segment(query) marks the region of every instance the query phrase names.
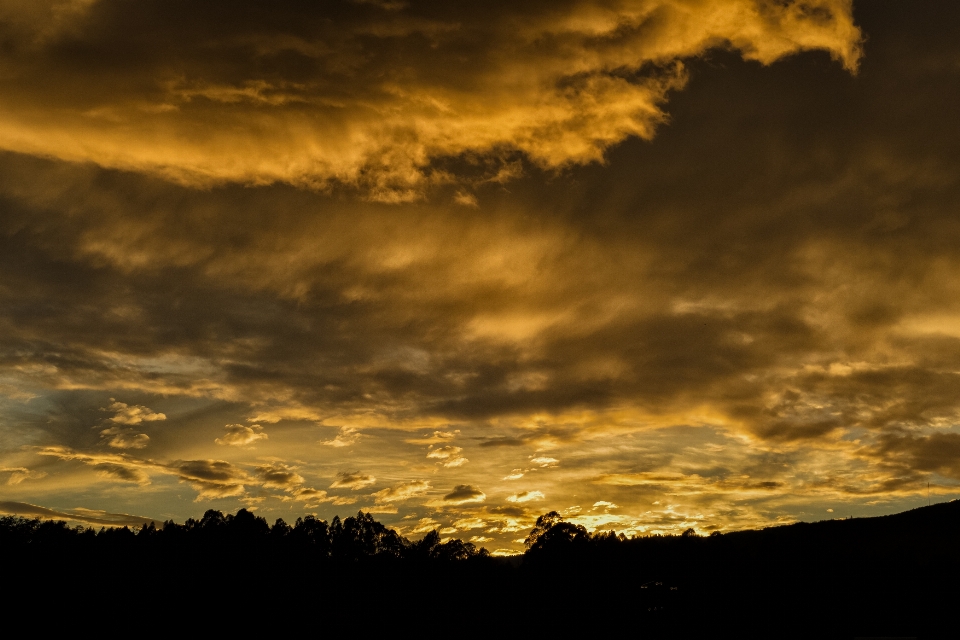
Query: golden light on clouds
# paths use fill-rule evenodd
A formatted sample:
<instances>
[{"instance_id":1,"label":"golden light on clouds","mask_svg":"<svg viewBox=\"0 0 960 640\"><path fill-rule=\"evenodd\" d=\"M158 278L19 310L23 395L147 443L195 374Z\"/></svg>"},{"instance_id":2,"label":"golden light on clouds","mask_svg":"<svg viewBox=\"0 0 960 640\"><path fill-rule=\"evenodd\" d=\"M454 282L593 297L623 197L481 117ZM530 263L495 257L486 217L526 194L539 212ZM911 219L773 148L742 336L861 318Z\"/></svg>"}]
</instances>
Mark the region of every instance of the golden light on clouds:
<instances>
[{"instance_id":1,"label":"golden light on clouds","mask_svg":"<svg viewBox=\"0 0 960 640\"><path fill-rule=\"evenodd\" d=\"M518 549L538 514L553 510L584 526L634 534L741 528L840 513L883 513L912 505L925 491L952 496L960 479L960 304L956 107L958 39L944 32L959 9L833 0L655 0L488 4L477 8L448 3L226 3L0 2L0 511L114 524L194 517L203 509L248 507L271 519L368 511L407 537L435 530L505 553Z\"/></svg>"},{"instance_id":2,"label":"golden light on clouds","mask_svg":"<svg viewBox=\"0 0 960 640\"><path fill-rule=\"evenodd\" d=\"M209 3L201 8L182 3L150 2L134 8L112 0L83 1L46 0L25 11L20 2L5 7L7 55L0 80L6 98L0 106L0 146L7 150L158 174L190 185L203 186L229 180L258 185L281 181L314 189L353 184L371 199L395 202L419 198L427 187L459 179L436 162L465 155L494 161L480 180L502 180L512 172L505 159L518 152L537 165L552 168L601 160L606 149L632 135L650 139L663 120L667 95L687 82L682 61L717 47L736 49L744 58L768 64L799 51L822 48L852 71L859 62L861 34L852 21L850 1L824 0L784 3L750 0L640 0L600 3L578 1L490 5L484 10L455 11L424 2L398 8L348 2L304 12L298 3L256 4ZM459 203L474 204L471 195L460 192Z\"/></svg>"}]
</instances>

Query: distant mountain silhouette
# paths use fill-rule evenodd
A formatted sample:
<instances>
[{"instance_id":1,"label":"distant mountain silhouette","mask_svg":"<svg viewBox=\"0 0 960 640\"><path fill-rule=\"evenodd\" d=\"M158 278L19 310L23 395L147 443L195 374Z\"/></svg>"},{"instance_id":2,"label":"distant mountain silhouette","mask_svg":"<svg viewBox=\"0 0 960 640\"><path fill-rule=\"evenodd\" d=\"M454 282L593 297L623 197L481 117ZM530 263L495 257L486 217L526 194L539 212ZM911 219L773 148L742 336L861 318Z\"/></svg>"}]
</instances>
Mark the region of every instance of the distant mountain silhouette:
<instances>
[{"instance_id":1,"label":"distant mountain silhouette","mask_svg":"<svg viewBox=\"0 0 960 640\"><path fill-rule=\"evenodd\" d=\"M309 610L330 620L438 624L503 633L503 625L538 625L544 629L589 634L625 627L639 637L705 637L724 631L743 637L958 637L954 612L960 599L960 500L888 516L803 523L700 537L691 529L681 535L655 535L630 538L611 532L590 533L554 512L541 516L526 540L527 549L521 558L499 559L458 539L442 542L438 531L411 542L364 513L328 523L309 516L289 525L280 519L272 525L244 509L231 516L210 509L200 520L144 526L138 530L71 528L64 523L8 516L0 519L0 560L6 570L9 606L27 605L40 595L60 610L83 616L109 601L113 615L133 624L145 618L177 619L201 606L225 611L247 598L256 609L278 616ZM76 584L97 584L97 589L77 589Z\"/></svg>"},{"instance_id":2,"label":"distant mountain silhouette","mask_svg":"<svg viewBox=\"0 0 960 640\"><path fill-rule=\"evenodd\" d=\"M827 520L811 523L803 522L760 529L738 531L701 537L691 529L679 536L656 535L627 538L609 532L590 534L583 528L563 521L556 512L542 516L527 542L526 561L568 562L575 559L595 561L605 559L651 562L719 562L734 560L739 563L780 561L801 562L898 562L960 561L960 501L951 501L886 516Z\"/></svg>"}]
</instances>

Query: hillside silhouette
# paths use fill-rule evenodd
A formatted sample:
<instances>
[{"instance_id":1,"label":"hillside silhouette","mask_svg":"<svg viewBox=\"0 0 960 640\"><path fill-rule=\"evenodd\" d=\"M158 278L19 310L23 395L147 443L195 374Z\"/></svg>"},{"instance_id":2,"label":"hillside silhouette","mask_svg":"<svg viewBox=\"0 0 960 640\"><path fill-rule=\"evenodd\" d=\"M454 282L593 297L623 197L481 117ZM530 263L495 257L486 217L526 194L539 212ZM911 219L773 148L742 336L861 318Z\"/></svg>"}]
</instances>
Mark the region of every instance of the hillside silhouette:
<instances>
[{"instance_id":1,"label":"hillside silhouette","mask_svg":"<svg viewBox=\"0 0 960 640\"><path fill-rule=\"evenodd\" d=\"M243 508L233 515L209 510L198 520L150 524L137 530L72 527L63 522L8 516L0 518L0 559L20 588L11 597L26 602L40 593L62 608L83 610L106 597L123 616L178 616L200 605L223 606L245 593L261 609L275 612L309 610L335 620L402 621L427 614L431 621L490 629L509 620L591 633L607 625L627 625L643 637L688 637L730 628L750 637L937 636L954 628L960 554L960 500L881 517L820 521L699 537L692 529L680 535L626 536L612 532L590 532L553 512L540 516L526 539L526 552L518 558L496 558L466 541L442 539L436 530L412 542L363 513L328 523L309 515L290 525L279 519L273 525ZM102 585L91 591L75 590L78 581Z\"/></svg>"}]
</instances>

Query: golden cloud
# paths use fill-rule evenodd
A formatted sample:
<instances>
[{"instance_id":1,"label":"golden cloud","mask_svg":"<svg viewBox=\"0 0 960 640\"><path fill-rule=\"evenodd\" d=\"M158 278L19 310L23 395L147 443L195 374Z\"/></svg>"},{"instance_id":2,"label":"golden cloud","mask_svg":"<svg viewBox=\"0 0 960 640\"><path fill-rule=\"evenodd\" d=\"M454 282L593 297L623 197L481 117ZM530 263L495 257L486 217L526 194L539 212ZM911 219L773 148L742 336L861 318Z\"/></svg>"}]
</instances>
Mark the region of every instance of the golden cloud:
<instances>
[{"instance_id":1,"label":"golden cloud","mask_svg":"<svg viewBox=\"0 0 960 640\"><path fill-rule=\"evenodd\" d=\"M364 474L359 472L341 472L337 473L335 480L330 486L332 488L346 488L356 490L372 485L376 482L376 478L370 475Z\"/></svg>"},{"instance_id":2,"label":"golden cloud","mask_svg":"<svg viewBox=\"0 0 960 640\"><path fill-rule=\"evenodd\" d=\"M220 445L245 446L253 443L259 440L264 440L268 438L268 434L264 433L261 426L255 424L248 427L241 424L229 424L224 427L227 433L219 438L215 439L215 442Z\"/></svg>"},{"instance_id":3,"label":"golden cloud","mask_svg":"<svg viewBox=\"0 0 960 640\"><path fill-rule=\"evenodd\" d=\"M649 139L666 117L662 109L668 93L686 82L682 61L716 48L731 48L764 65L801 50L823 49L849 69L857 69L862 35L852 21L850 0L806 0L783 3L766 0L627 0L603 4L580 1L487 4L484 11L439 9L413 4L386 10L376 5L342 2L334 12L326 3L305 11L301 3L243 4L215 2L199 7L151 1L134 6L115 0L77 1L39 0L28 10L7 10L13 26L0 59L0 145L7 150L153 173L196 186L225 181L263 184L277 181L322 188L335 182L358 186L372 199L399 201L417 198L423 188L455 179L437 160L474 154L492 157L495 165L480 178L501 179L505 159L517 152L547 168L602 160L605 149L632 135ZM473 206L475 198L461 190L456 199ZM162 43L177 42L176 51L163 52ZM233 14L225 32L221 12Z\"/></svg>"},{"instance_id":4,"label":"golden cloud","mask_svg":"<svg viewBox=\"0 0 960 640\"><path fill-rule=\"evenodd\" d=\"M475 502L482 502L486 499L486 495L478 488L471 485L458 485L449 493L444 495L440 504L454 505L458 505Z\"/></svg>"},{"instance_id":5,"label":"golden cloud","mask_svg":"<svg viewBox=\"0 0 960 640\"><path fill-rule=\"evenodd\" d=\"M9 485L17 485L26 480L30 480L41 479L47 476L47 472L33 470L23 467L16 467L12 468L4 467L0 467L0 473L9 473L6 484Z\"/></svg>"},{"instance_id":6,"label":"golden cloud","mask_svg":"<svg viewBox=\"0 0 960 640\"><path fill-rule=\"evenodd\" d=\"M544 494L540 491L535 490L533 491L526 491L506 497L508 502L520 503L541 500L545 498Z\"/></svg>"},{"instance_id":7,"label":"golden cloud","mask_svg":"<svg viewBox=\"0 0 960 640\"><path fill-rule=\"evenodd\" d=\"M458 467L468 462L468 459L460 455L462 448L457 446L449 445L432 449L427 453L426 457L430 459L435 459L440 461L445 468Z\"/></svg>"},{"instance_id":8,"label":"golden cloud","mask_svg":"<svg viewBox=\"0 0 960 640\"><path fill-rule=\"evenodd\" d=\"M408 499L422 495L431 488L429 482L420 480L415 480L375 492L370 497L374 497L377 503L388 503L408 500Z\"/></svg>"},{"instance_id":9,"label":"golden cloud","mask_svg":"<svg viewBox=\"0 0 960 640\"><path fill-rule=\"evenodd\" d=\"M101 510L77 507L73 509L57 510L27 503L7 501L1 501L0 506L0 513L47 520L59 520L79 522L85 524L112 527L139 527L151 524L159 525L160 521L145 517L119 513L111 513Z\"/></svg>"}]
</instances>

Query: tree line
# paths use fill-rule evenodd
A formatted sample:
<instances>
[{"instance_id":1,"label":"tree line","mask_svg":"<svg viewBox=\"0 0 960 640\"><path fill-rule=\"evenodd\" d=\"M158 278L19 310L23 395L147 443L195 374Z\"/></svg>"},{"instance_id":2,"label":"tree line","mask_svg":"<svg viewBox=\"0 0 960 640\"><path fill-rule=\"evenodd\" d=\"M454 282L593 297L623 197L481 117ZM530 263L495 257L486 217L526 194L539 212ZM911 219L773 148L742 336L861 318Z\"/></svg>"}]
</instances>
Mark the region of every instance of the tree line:
<instances>
[{"instance_id":1,"label":"tree line","mask_svg":"<svg viewBox=\"0 0 960 640\"><path fill-rule=\"evenodd\" d=\"M438 530L432 530L418 540L409 540L362 511L342 520L337 515L329 523L312 515L298 518L292 526L279 517L272 526L263 518L245 509L230 515L211 508L199 519L190 518L181 525L171 520L158 525L150 522L138 528L69 526L64 520L44 520L12 515L0 517L0 550L30 549L36 552L60 550L78 552L127 552L139 550L190 552L266 551L291 554L310 560L353 561L375 559L385 561L480 561L491 558L488 550L456 538L443 541ZM603 556L619 551L630 539L613 531L588 532L583 526L568 522L554 510L539 517L525 541L525 558L536 560ZM694 530L690 529L680 536L651 536L664 541L696 537Z\"/></svg>"},{"instance_id":2,"label":"tree line","mask_svg":"<svg viewBox=\"0 0 960 640\"><path fill-rule=\"evenodd\" d=\"M960 548L956 544L956 531L960 529L960 502L951 502L884 517L821 521L703 536L690 528L679 535L646 535L629 537L613 531L590 532L554 511L541 515L525 540L524 565L642 562L647 565L678 566L722 563L821 562L831 559L843 561L960 561ZM148 551L203 555L260 552L286 555L305 561L397 561L482 562L491 560L488 550L456 538L443 541L437 529L418 540L409 540L362 511L347 518L334 517L329 523L310 515L297 519L293 526L278 518L273 524L245 509L229 515L210 509L202 517L179 524L171 520L157 526L152 522L133 530L127 526L110 528L72 527L63 521L32 519L11 515L0 517L0 553L29 550L33 555L46 552L99 553Z\"/></svg>"},{"instance_id":3,"label":"tree line","mask_svg":"<svg viewBox=\"0 0 960 640\"><path fill-rule=\"evenodd\" d=\"M330 523L311 515L299 518L291 525L278 518L271 527L266 520L243 508L233 515L210 509L199 520L191 518L182 524L168 520L158 527L153 521L134 530L127 526L97 529L83 526L70 527L65 521L32 519L16 516L0 516L0 549L11 551L15 550L92 552L99 551L127 552L136 550L190 552L263 551L292 554L311 560L354 561L371 559L384 560L462 561L489 557L489 551L458 539L442 541L438 531L433 530L419 540L411 541L374 519L371 514L361 512L342 520L336 515Z\"/></svg>"}]
</instances>

